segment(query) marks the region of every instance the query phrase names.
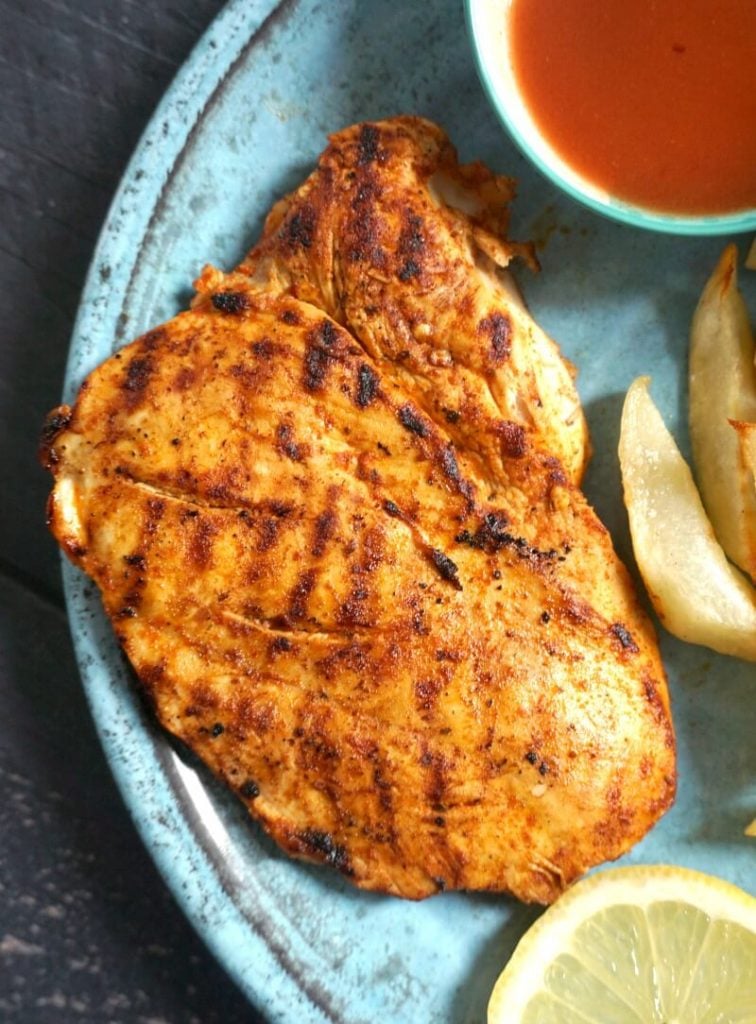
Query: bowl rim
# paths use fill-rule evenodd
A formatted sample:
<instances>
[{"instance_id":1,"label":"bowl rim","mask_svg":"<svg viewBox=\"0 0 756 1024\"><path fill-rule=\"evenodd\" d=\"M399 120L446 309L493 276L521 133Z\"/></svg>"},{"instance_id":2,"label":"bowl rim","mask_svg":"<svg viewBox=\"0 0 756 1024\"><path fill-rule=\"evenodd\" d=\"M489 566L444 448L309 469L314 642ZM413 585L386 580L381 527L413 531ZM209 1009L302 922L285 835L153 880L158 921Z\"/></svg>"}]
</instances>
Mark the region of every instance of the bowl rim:
<instances>
[{"instance_id":1,"label":"bowl rim","mask_svg":"<svg viewBox=\"0 0 756 1024\"><path fill-rule=\"evenodd\" d=\"M604 200L580 188L567 179L561 171L561 167L568 167L572 176L579 181L584 179L546 143L555 163L550 163L534 148L515 122L505 98L495 84L487 54L485 26L492 0L464 0L466 26L474 57L477 72L485 93L500 121L517 146L529 159L540 173L578 202L597 212L622 223L659 232L681 235L722 235L756 230L756 208L728 214L686 215L658 212L614 199ZM511 4L511 0L501 3L502 12ZM586 189L591 186L586 180ZM533 118L535 130L538 126Z\"/></svg>"}]
</instances>

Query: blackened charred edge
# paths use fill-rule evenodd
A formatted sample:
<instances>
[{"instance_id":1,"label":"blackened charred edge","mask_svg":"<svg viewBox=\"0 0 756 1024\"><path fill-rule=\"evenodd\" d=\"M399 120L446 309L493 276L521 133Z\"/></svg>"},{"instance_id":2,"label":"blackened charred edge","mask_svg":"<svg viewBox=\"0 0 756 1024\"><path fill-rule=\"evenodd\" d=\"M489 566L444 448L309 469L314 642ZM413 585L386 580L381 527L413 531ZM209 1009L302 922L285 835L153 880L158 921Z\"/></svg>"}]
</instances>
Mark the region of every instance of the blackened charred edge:
<instances>
[{"instance_id":1,"label":"blackened charred edge","mask_svg":"<svg viewBox=\"0 0 756 1024\"><path fill-rule=\"evenodd\" d=\"M57 438L70 424L73 415L72 410L69 406L61 406L48 413L41 430L38 451L38 459L45 469L49 469L58 462L58 457L53 448L54 443Z\"/></svg>"},{"instance_id":2,"label":"blackened charred edge","mask_svg":"<svg viewBox=\"0 0 756 1024\"><path fill-rule=\"evenodd\" d=\"M295 442L291 425L285 422L283 422L278 425L276 432L276 449L282 454L294 462L302 462L303 455L301 447Z\"/></svg>"},{"instance_id":3,"label":"blackened charred edge","mask_svg":"<svg viewBox=\"0 0 756 1024\"><path fill-rule=\"evenodd\" d=\"M366 363L361 363L358 369L357 378L357 383L356 404L361 408L366 408L374 399L378 393L379 387L379 380L378 376L372 368Z\"/></svg>"},{"instance_id":4,"label":"blackened charred edge","mask_svg":"<svg viewBox=\"0 0 756 1024\"><path fill-rule=\"evenodd\" d=\"M463 530L455 537L455 541L470 547L477 548L491 552L514 543L515 539L507 530L509 523L508 516L502 511L488 512L483 518L482 522L474 533L468 530Z\"/></svg>"},{"instance_id":5,"label":"blackened charred edge","mask_svg":"<svg viewBox=\"0 0 756 1024\"><path fill-rule=\"evenodd\" d=\"M389 515L393 517L401 517L402 515L400 508L391 500L386 500L383 504L383 509Z\"/></svg>"},{"instance_id":6,"label":"blackened charred edge","mask_svg":"<svg viewBox=\"0 0 756 1024\"><path fill-rule=\"evenodd\" d=\"M135 357L127 364L124 378L121 387L133 398L138 398L147 387L154 368L152 357L148 355Z\"/></svg>"},{"instance_id":7,"label":"blackened charred edge","mask_svg":"<svg viewBox=\"0 0 756 1024\"><path fill-rule=\"evenodd\" d=\"M239 793L244 799L251 800L257 798L260 794L260 789L257 783L253 779L248 779L243 783L239 789Z\"/></svg>"},{"instance_id":8,"label":"blackened charred edge","mask_svg":"<svg viewBox=\"0 0 756 1024\"><path fill-rule=\"evenodd\" d=\"M224 314L229 315L238 315L247 311L250 309L250 299L244 292L226 291L211 294L211 302L215 309Z\"/></svg>"},{"instance_id":9,"label":"blackened charred edge","mask_svg":"<svg viewBox=\"0 0 756 1024\"><path fill-rule=\"evenodd\" d=\"M308 828L295 833L295 838L302 847L302 851L317 859L336 868L345 875L350 876L354 874L346 848L336 842L331 834L323 830Z\"/></svg>"},{"instance_id":10,"label":"blackened charred edge","mask_svg":"<svg viewBox=\"0 0 756 1024\"><path fill-rule=\"evenodd\" d=\"M362 577L358 575L345 601L340 605L337 615L337 621L339 625L347 628L360 627L368 627L374 624L367 602L370 597L370 588L362 581Z\"/></svg>"},{"instance_id":11,"label":"blackened charred edge","mask_svg":"<svg viewBox=\"0 0 756 1024\"><path fill-rule=\"evenodd\" d=\"M259 521L259 534L256 547L258 552L263 553L272 549L276 544L278 540L280 525L280 520L276 517L272 518L261 518Z\"/></svg>"},{"instance_id":12,"label":"blackened charred edge","mask_svg":"<svg viewBox=\"0 0 756 1024\"><path fill-rule=\"evenodd\" d=\"M380 222L375 213L374 205L380 194L380 189L374 178L372 170L365 168L358 179L351 204L352 214L348 224L349 243L347 250L348 257L351 262L369 261L382 271L386 271L387 257L380 244L381 233ZM373 310L373 316L378 307L367 307Z\"/></svg>"},{"instance_id":13,"label":"blackened charred edge","mask_svg":"<svg viewBox=\"0 0 756 1024\"><path fill-rule=\"evenodd\" d=\"M379 157L379 131L375 125L366 123L361 126L360 131L358 145L358 164L362 166L373 162Z\"/></svg>"},{"instance_id":14,"label":"blackened charred edge","mask_svg":"<svg viewBox=\"0 0 756 1024\"><path fill-rule=\"evenodd\" d=\"M141 337L140 342L143 349L147 352L153 352L166 337L166 331L165 327L157 327L147 332Z\"/></svg>"},{"instance_id":15,"label":"blackened charred edge","mask_svg":"<svg viewBox=\"0 0 756 1024\"><path fill-rule=\"evenodd\" d=\"M452 408L443 407L443 412L446 420L451 424L455 424L459 421L461 417L461 413L457 410L451 409Z\"/></svg>"},{"instance_id":16,"label":"blackened charred edge","mask_svg":"<svg viewBox=\"0 0 756 1024\"><path fill-rule=\"evenodd\" d=\"M273 356L275 352L275 343L270 337L265 337L252 344L252 352L259 358L269 361Z\"/></svg>"},{"instance_id":17,"label":"blackened charred edge","mask_svg":"<svg viewBox=\"0 0 756 1024\"><path fill-rule=\"evenodd\" d=\"M427 425L420 417L417 411L409 404L405 404L398 409L397 414L400 423L410 432L422 438L428 437L429 429Z\"/></svg>"},{"instance_id":18,"label":"blackened charred edge","mask_svg":"<svg viewBox=\"0 0 756 1024\"><path fill-rule=\"evenodd\" d=\"M458 577L458 567L455 562L444 553L438 549L433 548L429 552L429 558L436 570L442 578L451 583L454 588L460 591L463 589L460 581Z\"/></svg>"},{"instance_id":19,"label":"blackened charred edge","mask_svg":"<svg viewBox=\"0 0 756 1024\"><path fill-rule=\"evenodd\" d=\"M490 342L489 358L494 365L501 365L509 356L511 349L511 326L507 317L500 313L495 312L480 321L478 325L478 331L489 336Z\"/></svg>"},{"instance_id":20,"label":"blackened charred edge","mask_svg":"<svg viewBox=\"0 0 756 1024\"><path fill-rule=\"evenodd\" d=\"M325 551L328 542L332 537L337 520L335 512L331 509L327 509L319 514L315 522L313 543L312 548L312 555L315 557L321 557Z\"/></svg>"},{"instance_id":21,"label":"blackened charred edge","mask_svg":"<svg viewBox=\"0 0 756 1024\"><path fill-rule=\"evenodd\" d=\"M460 479L460 472L456 457L455 451L453 445L449 445L443 448L440 457L441 466L446 476L457 483Z\"/></svg>"},{"instance_id":22,"label":"blackened charred edge","mask_svg":"<svg viewBox=\"0 0 756 1024\"><path fill-rule=\"evenodd\" d=\"M408 258L403 264L398 273L399 280L405 283L420 274L420 266L414 259Z\"/></svg>"},{"instance_id":23,"label":"blackened charred edge","mask_svg":"<svg viewBox=\"0 0 756 1024\"><path fill-rule=\"evenodd\" d=\"M293 510L293 505L273 498L269 503L270 512L279 518L283 518L291 514Z\"/></svg>"},{"instance_id":24,"label":"blackened charred edge","mask_svg":"<svg viewBox=\"0 0 756 1024\"><path fill-rule=\"evenodd\" d=\"M274 655L290 652L292 650L293 646L292 642L285 636L279 636L272 640L270 644L270 652Z\"/></svg>"},{"instance_id":25,"label":"blackened charred edge","mask_svg":"<svg viewBox=\"0 0 756 1024\"><path fill-rule=\"evenodd\" d=\"M533 750L531 750L526 753L525 758L531 765L535 765L539 759L537 752Z\"/></svg>"},{"instance_id":26,"label":"blackened charred edge","mask_svg":"<svg viewBox=\"0 0 756 1024\"><path fill-rule=\"evenodd\" d=\"M337 328L330 319L324 319L319 326L320 339L323 345L327 347L331 347L337 339L338 333Z\"/></svg>"},{"instance_id":27,"label":"blackened charred edge","mask_svg":"<svg viewBox=\"0 0 756 1024\"><path fill-rule=\"evenodd\" d=\"M305 357L305 370L304 383L307 390L312 392L322 388L327 373L330 356L323 348L312 346L307 349Z\"/></svg>"},{"instance_id":28,"label":"blackened charred edge","mask_svg":"<svg viewBox=\"0 0 756 1024\"><path fill-rule=\"evenodd\" d=\"M298 248L310 249L313 243L317 218L315 208L309 203L305 202L301 204L291 216L285 219L281 229L282 242L291 250Z\"/></svg>"},{"instance_id":29,"label":"blackened charred edge","mask_svg":"<svg viewBox=\"0 0 756 1024\"><path fill-rule=\"evenodd\" d=\"M285 309L280 315L281 321L289 325L298 325L301 321L299 314L293 309Z\"/></svg>"},{"instance_id":30,"label":"blackened charred edge","mask_svg":"<svg viewBox=\"0 0 756 1024\"><path fill-rule=\"evenodd\" d=\"M315 569L310 569L302 572L291 592L289 602L289 614L292 619L300 619L304 617L306 613L308 599L315 585L317 575Z\"/></svg>"},{"instance_id":31,"label":"blackened charred edge","mask_svg":"<svg viewBox=\"0 0 756 1024\"><path fill-rule=\"evenodd\" d=\"M631 634L623 624L616 622L610 628L610 632L620 643L623 648L632 653L637 653L639 649Z\"/></svg>"},{"instance_id":32,"label":"blackened charred edge","mask_svg":"<svg viewBox=\"0 0 756 1024\"><path fill-rule=\"evenodd\" d=\"M321 389L325 380L330 362L333 357L331 350L338 337L338 330L330 320L325 319L308 334L305 358L304 386L310 393Z\"/></svg>"},{"instance_id":33,"label":"blackened charred edge","mask_svg":"<svg viewBox=\"0 0 756 1024\"><path fill-rule=\"evenodd\" d=\"M404 221L399 241L398 252L399 259L403 261L398 274L399 278L403 283L421 274L421 261L425 243L422 218L408 209L403 216Z\"/></svg>"},{"instance_id":34,"label":"blackened charred edge","mask_svg":"<svg viewBox=\"0 0 756 1024\"><path fill-rule=\"evenodd\" d=\"M550 561L558 558L558 553L555 549L541 550L530 545L524 538L513 535L506 528L508 521L506 514L501 512L495 512L486 514L481 524L474 533L465 529L455 536L455 542L490 553L506 548L512 548L520 557L536 561Z\"/></svg>"}]
</instances>

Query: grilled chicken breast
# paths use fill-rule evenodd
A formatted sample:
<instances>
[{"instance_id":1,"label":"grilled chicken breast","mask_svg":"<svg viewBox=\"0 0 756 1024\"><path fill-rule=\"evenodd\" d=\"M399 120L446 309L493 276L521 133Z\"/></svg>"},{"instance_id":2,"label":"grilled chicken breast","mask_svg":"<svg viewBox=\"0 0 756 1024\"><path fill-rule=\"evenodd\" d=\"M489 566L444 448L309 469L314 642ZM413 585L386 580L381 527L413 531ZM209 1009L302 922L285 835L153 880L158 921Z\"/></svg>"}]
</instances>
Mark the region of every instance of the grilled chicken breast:
<instances>
[{"instance_id":1,"label":"grilled chicken breast","mask_svg":"<svg viewBox=\"0 0 756 1024\"><path fill-rule=\"evenodd\" d=\"M194 307L118 352L87 378L74 407L54 410L43 433L42 456L56 478L49 505L49 525L68 556L96 581L114 629L164 727L191 747L235 791L284 851L331 865L362 887L418 899L443 889L497 890L546 904L592 865L618 856L644 835L674 798L675 754L666 683L653 633L605 531L555 452L542 443L555 429L525 413L535 370L521 390L509 357L517 346L496 350L496 327L453 337L434 326L425 348L390 357L392 313L365 316L384 325L369 338L358 325L357 286L335 304L354 334L294 290L322 302L310 284L280 289L248 272L205 272ZM494 288L469 300L477 314L494 322L505 301ZM429 305L421 322L446 324L451 311ZM423 244L427 262L437 231L428 227ZM330 272L342 282L352 268L345 262Z\"/></svg>"},{"instance_id":2,"label":"grilled chicken breast","mask_svg":"<svg viewBox=\"0 0 756 1024\"><path fill-rule=\"evenodd\" d=\"M518 292L504 270L516 255L535 263L532 247L505 240L509 202L514 192L513 180L495 176L480 163L460 166L453 146L440 127L417 117L401 117L352 127L333 135L314 172L297 191L277 204L267 219L264 236L238 268L272 290L284 290L317 306L349 329L375 361L392 364L391 372L407 386L431 416L459 417L466 447L497 467L510 454L512 429L533 433L541 447L556 455L572 482L580 483L588 453L587 429L573 380L574 370L525 309ZM450 386L457 392L456 406L447 400Z\"/></svg>"}]
</instances>

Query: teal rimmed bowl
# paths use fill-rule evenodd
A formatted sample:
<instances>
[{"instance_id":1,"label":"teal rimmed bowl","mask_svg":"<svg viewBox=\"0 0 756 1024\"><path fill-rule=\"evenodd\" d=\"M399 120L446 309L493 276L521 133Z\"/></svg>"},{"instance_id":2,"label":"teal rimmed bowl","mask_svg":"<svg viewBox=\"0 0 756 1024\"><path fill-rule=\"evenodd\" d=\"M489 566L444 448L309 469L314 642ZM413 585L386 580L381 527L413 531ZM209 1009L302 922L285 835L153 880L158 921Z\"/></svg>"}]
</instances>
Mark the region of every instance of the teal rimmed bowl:
<instances>
[{"instance_id":1,"label":"teal rimmed bowl","mask_svg":"<svg viewBox=\"0 0 756 1024\"><path fill-rule=\"evenodd\" d=\"M594 210L616 220L638 227L667 233L690 235L723 235L756 230L756 209L742 210L728 214L684 215L649 209L621 201L576 172L545 139L523 100L513 71L508 39L507 22L511 0L465 0L467 25L482 85L497 115L517 145L541 172L572 197Z\"/></svg>"}]
</instances>

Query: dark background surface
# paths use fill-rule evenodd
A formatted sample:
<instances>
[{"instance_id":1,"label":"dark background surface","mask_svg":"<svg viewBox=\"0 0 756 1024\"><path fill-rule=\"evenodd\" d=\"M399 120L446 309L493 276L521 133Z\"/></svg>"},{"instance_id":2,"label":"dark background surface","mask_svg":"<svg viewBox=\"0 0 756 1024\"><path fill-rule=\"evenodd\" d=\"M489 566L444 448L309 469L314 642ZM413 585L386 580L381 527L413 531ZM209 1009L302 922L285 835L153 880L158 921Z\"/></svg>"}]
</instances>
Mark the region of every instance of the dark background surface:
<instances>
[{"instance_id":1,"label":"dark background surface","mask_svg":"<svg viewBox=\"0 0 756 1024\"><path fill-rule=\"evenodd\" d=\"M223 1L215 0L0 0L0 279L0 467L2 474L0 557L0 1022L28 1024L87 1021L145 1024L233 1024L260 1020L191 930L145 852L113 782L91 722L71 650L57 550L44 525L44 506L50 480L36 463L36 441L44 414L60 399L67 350L80 293L99 229L131 152L156 103Z\"/></svg>"}]
</instances>

